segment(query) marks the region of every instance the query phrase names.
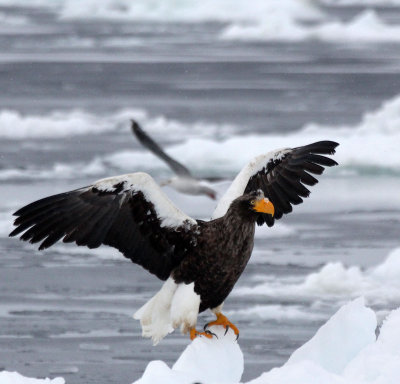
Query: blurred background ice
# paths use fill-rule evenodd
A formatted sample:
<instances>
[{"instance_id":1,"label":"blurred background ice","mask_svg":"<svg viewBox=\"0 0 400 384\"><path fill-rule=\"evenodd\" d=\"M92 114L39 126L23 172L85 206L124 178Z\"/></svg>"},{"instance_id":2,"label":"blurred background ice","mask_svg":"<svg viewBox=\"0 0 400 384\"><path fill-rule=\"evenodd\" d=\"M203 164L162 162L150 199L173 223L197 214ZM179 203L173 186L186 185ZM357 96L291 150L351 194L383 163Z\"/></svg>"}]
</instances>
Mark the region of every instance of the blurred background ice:
<instances>
[{"instance_id":1,"label":"blurred background ice","mask_svg":"<svg viewBox=\"0 0 400 384\"><path fill-rule=\"evenodd\" d=\"M143 170L160 180L171 175L166 166L143 149L130 134L129 119L134 118L174 156L186 163L198 175L215 175L231 179L253 156L280 147L295 146L326 138L340 142L336 158L341 165L326 172L307 200L273 228L259 228L251 262L226 304L226 310L241 330L241 345L245 358L244 381L285 362L290 354L307 340L345 302L362 294L381 319L400 304L400 238L400 1L396 0L267 0L248 1L208 0L96 0L0 0L0 345L0 367L34 377L63 375L68 383L129 383L140 377L149 360L160 359L172 364L189 340L176 332L155 348L140 336L140 327L130 317L161 285L157 280L106 247L91 251L61 244L41 254L31 246L7 237L12 225L11 213L18 207L40 197L86 185L101 177ZM177 205L196 218L209 218L215 205L208 198L184 196L169 189L165 190ZM214 185L221 195L228 186L228 181ZM199 321L208 321L207 313Z\"/></svg>"}]
</instances>

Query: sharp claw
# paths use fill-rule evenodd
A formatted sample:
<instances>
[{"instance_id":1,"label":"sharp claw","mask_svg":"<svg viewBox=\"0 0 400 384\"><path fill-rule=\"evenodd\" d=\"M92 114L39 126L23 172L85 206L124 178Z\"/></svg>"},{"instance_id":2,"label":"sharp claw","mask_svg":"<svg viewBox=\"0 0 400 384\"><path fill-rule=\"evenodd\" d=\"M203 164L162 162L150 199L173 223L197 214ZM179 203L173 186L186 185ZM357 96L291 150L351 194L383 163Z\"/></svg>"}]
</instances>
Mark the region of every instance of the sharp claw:
<instances>
[{"instance_id":1,"label":"sharp claw","mask_svg":"<svg viewBox=\"0 0 400 384\"><path fill-rule=\"evenodd\" d=\"M230 328L228 324L225 328L225 331L224 336L225 336Z\"/></svg>"},{"instance_id":2,"label":"sharp claw","mask_svg":"<svg viewBox=\"0 0 400 384\"><path fill-rule=\"evenodd\" d=\"M205 330L206 332L209 325L209 323L206 323L203 328L204 332Z\"/></svg>"},{"instance_id":3,"label":"sharp claw","mask_svg":"<svg viewBox=\"0 0 400 384\"><path fill-rule=\"evenodd\" d=\"M236 336L236 342L239 338L239 332Z\"/></svg>"},{"instance_id":4,"label":"sharp claw","mask_svg":"<svg viewBox=\"0 0 400 384\"><path fill-rule=\"evenodd\" d=\"M206 330L205 332L208 334L209 334L217 338L218 340L218 336L214 333L210 331Z\"/></svg>"}]
</instances>

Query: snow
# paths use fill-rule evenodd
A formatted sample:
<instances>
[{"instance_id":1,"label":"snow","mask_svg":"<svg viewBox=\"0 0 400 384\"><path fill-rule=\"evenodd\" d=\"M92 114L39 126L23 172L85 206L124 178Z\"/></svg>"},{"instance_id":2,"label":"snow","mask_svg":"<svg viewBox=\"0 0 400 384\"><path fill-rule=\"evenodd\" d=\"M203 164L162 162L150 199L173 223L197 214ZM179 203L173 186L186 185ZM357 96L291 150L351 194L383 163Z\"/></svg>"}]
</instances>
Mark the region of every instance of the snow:
<instances>
[{"instance_id":1,"label":"snow","mask_svg":"<svg viewBox=\"0 0 400 384\"><path fill-rule=\"evenodd\" d=\"M115 185L122 183L123 185L123 189L120 193L139 191L143 193L145 199L153 204L158 217L161 219L161 227L170 227L175 228L189 224L196 225L196 221L179 210L161 190L159 186L150 175L140 172L136 173L128 174L107 178L96 181L93 185L101 191L109 191L111 192L115 190Z\"/></svg>"},{"instance_id":2,"label":"snow","mask_svg":"<svg viewBox=\"0 0 400 384\"><path fill-rule=\"evenodd\" d=\"M321 0L322 3L330 5L339 6L352 6L356 5L361 6L371 5L380 6L396 6L400 5L400 1L398 0Z\"/></svg>"},{"instance_id":3,"label":"snow","mask_svg":"<svg viewBox=\"0 0 400 384\"><path fill-rule=\"evenodd\" d=\"M91 113L87 111L78 109L64 110L54 110L50 111L46 114L24 114L18 111L10 109L4 109L0 110L0 123L2 128L0 131L0 138L12 139L16 140L50 138L61 138L94 133L124 131L129 133L130 119L133 117L138 120L146 127L150 127L152 134L156 136L167 131L174 137L178 138L184 133L186 137L191 135L194 137L200 135L206 131L210 134L229 132L231 127L226 124L219 125L207 124L205 129L205 123L197 122L191 124L183 123L172 119L168 119L162 115L149 116L146 110L135 108L125 108L106 114ZM26 145L32 145L28 141Z\"/></svg>"},{"instance_id":4,"label":"snow","mask_svg":"<svg viewBox=\"0 0 400 384\"><path fill-rule=\"evenodd\" d=\"M377 324L375 312L365 306L363 298L358 298L339 309L316 333L310 340L294 352L282 367L274 368L246 384L280 384L285 383L308 384L393 384L398 382L400 375L400 309L392 311L382 325L378 339L375 335ZM243 356L231 330L224 338L222 327L212 327L212 331L217 333L219 339L196 338L184 351L171 370L162 360L149 363L142 377L135 384L151 384L157 382L180 384L199 382L203 384L220 383L239 383L243 369Z\"/></svg>"},{"instance_id":5,"label":"snow","mask_svg":"<svg viewBox=\"0 0 400 384\"><path fill-rule=\"evenodd\" d=\"M61 12L61 18L93 18L127 20L147 20L167 22L195 22L218 21L224 22L232 20L257 20L262 15L271 15L287 13L294 18L307 19L319 17L321 12L309 0L275 0L267 1L259 0L253 1L250 8L246 0L236 0L233 8L230 0L205 0L201 1L193 0L178 1L174 0L154 0L150 2L146 0L138 0L133 2L129 0L104 0L100 2L96 0L87 0L83 2L79 0L64 0Z\"/></svg>"},{"instance_id":6,"label":"snow","mask_svg":"<svg viewBox=\"0 0 400 384\"><path fill-rule=\"evenodd\" d=\"M316 39L334 42L354 42L399 41L399 27L383 21L375 12L368 10L363 11L348 22L337 19L330 11L325 11L320 7L320 3L325 3L342 6L356 4L362 7L377 5L388 6L399 6L399 0L272 0L254 0L249 7L247 0L235 0L235 7L231 6L231 0L205 0L201 1L193 0L139 0L135 1L125 0L57 0L0 0L0 4L4 5L38 7L50 8L62 20L78 19L82 20L93 19L171 23L182 22L187 23L200 22L208 22L231 23L223 29L219 36L223 39L248 40L278 40L291 41ZM8 15L2 18L11 25L30 24L23 18L19 19ZM134 39L126 43L120 39L108 42L110 46L136 45L141 43ZM88 39L82 42L91 46L94 40ZM303 23L310 20L318 23Z\"/></svg>"},{"instance_id":7,"label":"snow","mask_svg":"<svg viewBox=\"0 0 400 384\"><path fill-rule=\"evenodd\" d=\"M3 384L64 384L65 380L64 379L60 377L53 379L52 380L47 378L45 379L37 379L25 377L20 374L16 372L13 372L3 371L1 372L0 373L0 383Z\"/></svg>"},{"instance_id":8,"label":"snow","mask_svg":"<svg viewBox=\"0 0 400 384\"><path fill-rule=\"evenodd\" d=\"M400 308L392 311L384 321L376 338L377 319L375 313L364 305L364 299L360 297L342 306L315 334L309 341L293 352L287 362L281 367L276 367L246 384L280 384L285 383L310 384L397 384L400 376ZM161 382L165 384L188 384L199 383L206 384L239 383L244 369L244 361L242 352L232 330L225 334L224 327L214 326L209 329L216 334L218 338L198 337L188 345L172 368L162 361L151 361L143 374L134 384L151 384ZM0 375L0 384L64 384L63 378L49 379L31 379L14 372L2 371Z\"/></svg>"},{"instance_id":9,"label":"snow","mask_svg":"<svg viewBox=\"0 0 400 384\"><path fill-rule=\"evenodd\" d=\"M2 128L0 131L0 138L18 139L35 138L60 138L77 135L87 134L95 132L97 133L115 130L116 125L122 122L126 118L125 122L129 121L126 117L127 111L119 111L106 117L102 116L101 118L90 113L79 110L63 111L52 111L46 115L24 115L14 110L5 110L0 110L0 121ZM131 116L142 116L143 112L139 110L131 110Z\"/></svg>"},{"instance_id":10,"label":"snow","mask_svg":"<svg viewBox=\"0 0 400 384\"><path fill-rule=\"evenodd\" d=\"M318 330L314 337L292 354L287 363L287 365L295 364L305 360L309 360L322 367L326 370L335 373L341 373L349 362L356 356L359 351L375 341L375 330L377 322L375 313L370 309L365 307L363 298L359 298L345 305L337 311L331 319ZM330 349L326 348L333 340L341 349L339 354L337 348ZM358 324L356 329L353 324Z\"/></svg>"},{"instance_id":11,"label":"snow","mask_svg":"<svg viewBox=\"0 0 400 384\"><path fill-rule=\"evenodd\" d=\"M363 349L348 365L345 370L345 376L353 380L368 381L381 384L393 384L398 383L400 375L400 365L399 363L400 351L399 347L400 343L400 308L391 312L382 325L379 336L376 342ZM371 377L375 380L370 380Z\"/></svg>"},{"instance_id":12,"label":"snow","mask_svg":"<svg viewBox=\"0 0 400 384\"><path fill-rule=\"evenodd\" d=\"M154 361L149 363L144 373L142 378L135 382L135 384L148 384L159 383L168 384L193 383L197 382L206 383L234 383L239 381L243 372L244 364L243 355L237 342L235 335L231 329L224 337L225 330L221 327L214 326L209 329L219 337L211 339L201 337L197 337L185 350L171 369L164 363L160 361Z\"/></svg>"},{"instance_id":13,"label":"snow","mask_svg":"<svg viewBox=\"0 0 400 384\"><path fill-rule=\"evenodd\" d=\"M293 132L284 135L277 133L263 135L231 136L234 128L224 125L196 122L188 126L178 121L166 119L162 116L149 116L145 111L124 110L105 116L99 116L75 111L53 112L43 116L27 115L17 115L16 120L6 113L0 111L0 138L21 140L28 138L58 138L81 134L108 130L129 135L129 118L135 115L143 124L150 135L157 137L161 134L167 132L170 139L180 141L184 131L187 140L166 148L168 153L186 165L196 174L224 175L234 177L257 154L263 154L284 144L291 148L320 140L333 140L340 143L334 158L341 165L335 169L329 169L326 173L347 175L368 174L379 172L398 174L400 167L400 155L397 149L400 144L400 94L386 101L376 110L366 113L358 124L351 126L328 126L310 123ZM101 156L97 156L85 163L78 162L72 163L44 164L40 167L28 166L24 169L6 168L0 170L0 180L30 178L37 179L70 178L80 176L104 175L105 170L112 168L122 172L131 169L149 170L156 174L169 172L166 165L151 153L141 150L109 152ZM46 151L47 147L43 140L27 141L23 145ZM216 142L215 137L220 130L223 139ZM389 194L390 190L380 188L379 193ZM395 194L386 197L384 201L393 201ZM325 203L325 208L332 205ZM345 189L343 195L348 195ZM358 204L357 209L362 205Z\"/></svg>"},{"instance_id":14,"label":"snow","mask_svg":"<svg viewBox=\"0 0 400 384\"><path fill-rule=\"evenodd\" d=\"M337 43L366 42L396 42L400 41L400 26L386 24L378 15L374 10L365 10L349 21L331 20L313 25L307 25L301 24L286 14L282 14L279 18L267 18L256 23L250 24L237 22L230 25L222 31L221 38L231 40L242 40L246 41L259 40L286 40L290 41L313 40L320 40Z\"/></svg>"},{"instance_id":15,"label":"snow","mask_svg":"<svg viewBox=\"0 0 400 384\"><path fill-rule=\"evenodd\" d=\"M327 301L337 301L341 302L363 295L372 305L381 305L394 303L400 301L400 248L396 248L390 252L386 259L379 265L363 270L358 266L351 266L347 267L340 262L329 262L319 270L304 277L291 277L279 279L272 277L264 278L264 281L252 287L237 287L232 294L241 296L254 295L262 295L268 297L279 297L304 302L308 301L312 302L316 299Z\"/></svg>"}]
</instances>

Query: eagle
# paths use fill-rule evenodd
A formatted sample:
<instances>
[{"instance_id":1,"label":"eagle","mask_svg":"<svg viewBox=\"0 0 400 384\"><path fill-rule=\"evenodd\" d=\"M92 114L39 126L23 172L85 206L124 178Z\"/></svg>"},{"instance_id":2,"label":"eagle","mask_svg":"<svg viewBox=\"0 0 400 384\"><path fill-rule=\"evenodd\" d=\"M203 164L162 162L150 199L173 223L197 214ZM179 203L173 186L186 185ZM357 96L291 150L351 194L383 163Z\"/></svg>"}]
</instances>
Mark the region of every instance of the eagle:
<instances>
[{"instance_id":1,"label":"eagle","mask_svg":"<svg viewBox=\"0 0 400 384\"><path fill-rule=\"evenodd\" d=\"M276 150L256 157L241 170L217 205L210 221L197 220L185 214L170 201L150 175L140 172L102 179L85 187L47 197L29 204L15 212L14 229L9 236L20 235L20 239L32 243L40 243L39 250L46 249L60 240L91 248L107 245L118 249L124 256L165 282L160 290L134 314L134 318L140 320L143 337L151 338L154 345L178 327L193 339L199 335L212 338L214 334L207 329L212 325L222 325L227 331L230 327L238 337L240 331L222 312L222 306L249 261L254 243L255 224L273 226L275 221L292 211L292 206L301 203L310 193L307 187L315 185L318 181L313 175L321 175L325 168L338 165L333 159L324 155L333 155L338 143L331 141L321 141L303 146ZM198 314L209 309L216 315L216 320L207 324L201 332L196 329Z\"/></svg>"}]
</instances>

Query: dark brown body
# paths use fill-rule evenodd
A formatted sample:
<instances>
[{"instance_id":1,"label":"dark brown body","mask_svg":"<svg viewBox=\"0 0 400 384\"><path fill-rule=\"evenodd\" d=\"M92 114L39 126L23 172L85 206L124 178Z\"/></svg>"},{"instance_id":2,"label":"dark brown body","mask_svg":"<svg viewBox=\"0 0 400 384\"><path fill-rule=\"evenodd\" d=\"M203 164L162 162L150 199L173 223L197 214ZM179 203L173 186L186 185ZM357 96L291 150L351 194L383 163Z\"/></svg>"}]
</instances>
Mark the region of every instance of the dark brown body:
<instances>
[{"instance_id":1,"label":"dark brown body","mask_svg":"<svg viewBox=\"0 0 400 384\"><path fill-rule=\"evenodd\" d=\"M181 263L171 274L177 283L184 283L188 284L194 281L195 285L195 292L201 296L200 312L210 308L214 308L222 304L233 288L246 266L252 253L254 243L255 219L253 215L247 216L238 215L236 209L230 209L224 217L208 222L199 223L199 233L194 251L184 259Z\"/></svg>"}]
</instances>

